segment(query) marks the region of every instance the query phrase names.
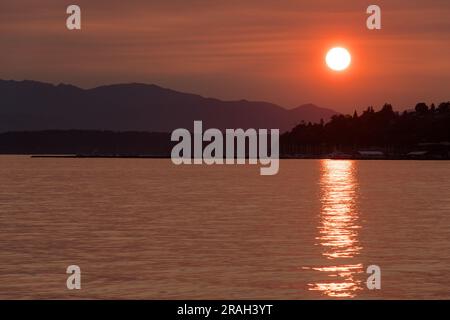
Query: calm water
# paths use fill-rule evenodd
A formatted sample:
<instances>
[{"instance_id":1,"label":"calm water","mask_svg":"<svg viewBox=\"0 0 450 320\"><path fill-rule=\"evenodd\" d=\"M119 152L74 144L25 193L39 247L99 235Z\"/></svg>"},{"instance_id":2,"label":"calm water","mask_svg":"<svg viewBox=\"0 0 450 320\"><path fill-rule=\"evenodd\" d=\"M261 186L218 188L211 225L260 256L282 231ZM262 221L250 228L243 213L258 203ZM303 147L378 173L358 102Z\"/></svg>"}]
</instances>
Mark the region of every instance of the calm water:
<instances>
[{"instance_id":1,"label":"calm water","mask_svg":"<svg viewBox=\"0 0 450 320\"><path fill-rule=\"evenodd\" d=\"M260 176L258 166L175 166L168 160L130 159L33 159L26 157L1 156L0 161L0 298L147 298L154 299L177 298L315 299L320 298L423 298L450 299L450 162L386 161L282 160L278 176ZM82 273L82 291L66 290L66 267L72 264L80 265ZM370 292L366 286L366 267L373 264L381 267L383 289Z\"/></svg>"}]
</instances>

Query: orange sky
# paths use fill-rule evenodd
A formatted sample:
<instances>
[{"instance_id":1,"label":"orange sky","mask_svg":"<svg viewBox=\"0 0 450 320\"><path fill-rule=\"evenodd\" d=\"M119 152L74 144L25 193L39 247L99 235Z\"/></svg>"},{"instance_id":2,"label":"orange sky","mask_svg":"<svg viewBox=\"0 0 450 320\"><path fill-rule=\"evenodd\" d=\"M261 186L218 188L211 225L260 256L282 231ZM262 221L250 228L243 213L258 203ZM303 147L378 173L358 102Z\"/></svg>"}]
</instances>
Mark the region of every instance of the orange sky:
<instances>
[{"instance_id":1,"label":"orange sky","mask_svg":"<svg viewBox=\"0 0 450 320\"><path fill-rule=\"evenodd\" d=\"M370 105L379 106L385 102L393 103L397 109L409 108L419 101L438 102L450 100L450 0L337 1L333 0L257 0L188 0L130 1L90 0L64 1L58 0L16 0L0 4L0 79L30 79L57 83L62 82L88 87L104 84L127 82L153 83L174 89L224 99L266 100L289 108L309 102L343 112L363 109ZM334 45L345 46L352 52L353 62L349 70L343 73L335 73L325 67L324 58L327 50ZM66 7L70 4L79 4L82 10L82 31L68 31L65 26ZM378 4L382 9L382 31L370 31L366 29L366 7L371 4Z\"/></svg>"}]
</instances>

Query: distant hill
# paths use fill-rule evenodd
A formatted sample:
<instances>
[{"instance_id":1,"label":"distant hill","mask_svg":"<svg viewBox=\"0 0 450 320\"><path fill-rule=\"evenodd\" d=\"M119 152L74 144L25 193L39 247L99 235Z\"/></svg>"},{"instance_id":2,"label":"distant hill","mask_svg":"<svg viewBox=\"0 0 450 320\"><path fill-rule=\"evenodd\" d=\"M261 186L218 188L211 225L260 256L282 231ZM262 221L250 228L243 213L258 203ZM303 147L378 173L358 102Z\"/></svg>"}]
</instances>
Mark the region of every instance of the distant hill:
<instances>
[{"instance_id":1,"label":"distant hill","mask_svg":"<svg viewBox=\"0 0 450 320\"><path fill-rule=\"evenodd\" d=\"M223 101L198 95L179 92L153 85L133 83L103 86L91 89L83 89L70 85L61 84L57 85L33 81L0 80L0 132L13 131L46 130L65 130L69 129L88 130L137 131L169 132L176 128L192 128L194 120L202 120L205 127L212 127L221 129L230 128L279 128L283 132L291 129L301 122L318 122L322 119L329 120L335 111L309 104L289 110L268 102L236 101Z\"/></svg>"}]
</instances>

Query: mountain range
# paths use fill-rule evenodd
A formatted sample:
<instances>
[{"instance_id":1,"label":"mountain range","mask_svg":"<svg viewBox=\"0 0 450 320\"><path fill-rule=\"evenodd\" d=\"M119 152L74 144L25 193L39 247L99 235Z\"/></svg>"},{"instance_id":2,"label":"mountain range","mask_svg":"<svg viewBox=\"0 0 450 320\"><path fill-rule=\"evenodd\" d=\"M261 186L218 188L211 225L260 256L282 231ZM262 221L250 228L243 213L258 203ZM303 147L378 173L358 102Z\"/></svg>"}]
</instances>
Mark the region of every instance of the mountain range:
<instances>
[{"instance_id":1,"label":"mountain range","mask_svg":"<svg viewBox=\"0 0 450 320\"><path fill-rule=\"evenodd\" d=\"M109 85L88 89L83 89L72 85L62 84L57 85L27 80L22 81L0 80L0 132L13 131L57 130L77 129L82 130L144 131L161 132L169 132L177 128L192 128L194 120L202 120L205 128L279 128L281 132L287 131L303 121L308 122L318 122L322 119L326 121L336 114L333 110L319 107L312 104L302 105L293 109L287 109L272 103L243 100L235 101L224 101L212 98L206 98L199 95L179 92L154 85L136 83Z\"/></svg>"}]
</instances>

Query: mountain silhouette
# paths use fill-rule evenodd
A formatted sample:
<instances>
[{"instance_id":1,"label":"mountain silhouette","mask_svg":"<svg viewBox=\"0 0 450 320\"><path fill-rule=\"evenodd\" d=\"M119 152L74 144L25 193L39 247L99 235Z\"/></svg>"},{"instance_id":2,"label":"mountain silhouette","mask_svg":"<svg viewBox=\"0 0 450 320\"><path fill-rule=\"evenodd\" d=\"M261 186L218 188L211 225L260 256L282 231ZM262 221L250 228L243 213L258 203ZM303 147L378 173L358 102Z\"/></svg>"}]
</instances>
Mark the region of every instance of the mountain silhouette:
<instances>
[{"instance_id":1,"label":"mountain silhouette","mask_svg":"<svg viewBox=\"0 0 450 320\"><path fill-rule=\"evenodd\" d=\"M42 130L65 130L69 129L88 130L137 131L169 132L177 128L192 128L194 120L202 120L205 128L278 128L283 132L291 129L301 122L319 122L321 118L326 121L337 112L309 104L289 110L272 103L242 100L238 101L224 101L193 94L183 93L153 85L134 83L102 86L91 89L84 89L71 85L62 84L56 85L34 81L0 80L0 132Z\"/></svg>"}]
</instances>

